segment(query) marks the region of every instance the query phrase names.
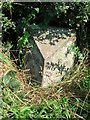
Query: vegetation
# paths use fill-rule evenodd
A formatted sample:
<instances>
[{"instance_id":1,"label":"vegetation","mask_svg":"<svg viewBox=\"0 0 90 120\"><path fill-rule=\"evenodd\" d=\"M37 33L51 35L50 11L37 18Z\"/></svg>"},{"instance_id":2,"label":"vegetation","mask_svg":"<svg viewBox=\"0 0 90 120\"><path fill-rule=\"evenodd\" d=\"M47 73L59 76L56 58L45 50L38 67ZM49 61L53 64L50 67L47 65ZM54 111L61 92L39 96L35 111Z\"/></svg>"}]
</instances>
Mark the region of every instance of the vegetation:
<instances>
[{"instance_id":1,"label":"vegetation","mask_svg":"<svg viewBox=\"0 0 90 120\"><path fill-rule=\"evenodd\" d=\"M2 14L0 14L0 17L2 17L1 23L2 27L2 31L3 37L2 46L0 46L0 87L1 85L0 91L2 94L0 100L0 119L28 119L42 119L73 120L89 120L90 118L90 61L90 42L89 44L90 34L89 35L90 29L89 27L90 23L90 2L70 2L51 3L53 2L47 3L28 3L0 2L0 7L2 7ZM65 77L63 81L56 86L52 86L46 89L36 86L34 86L30 83L29 85L26 81L26 77L21 67L23 64L23 58L25 51L31 48L33 46L29 43L29 39L31 39L31 35L29 31L41 27L45 28L52 25L55 26L72 28L76 30L77 41L76 46L74 45L70 46L68 50L73 51L77 59L77 63Z\"/></svg>"}]
</instances>

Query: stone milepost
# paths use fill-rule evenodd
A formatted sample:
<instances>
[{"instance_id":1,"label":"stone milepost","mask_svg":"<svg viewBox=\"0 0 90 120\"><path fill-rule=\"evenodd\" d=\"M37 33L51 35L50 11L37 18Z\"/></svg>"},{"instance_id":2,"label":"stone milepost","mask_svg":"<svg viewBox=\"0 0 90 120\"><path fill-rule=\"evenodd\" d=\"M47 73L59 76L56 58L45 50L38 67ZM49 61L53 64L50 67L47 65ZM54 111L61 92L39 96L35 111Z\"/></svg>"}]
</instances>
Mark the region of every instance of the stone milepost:
<instances>
[{"instance_id":1,"label":"stone milepost","mask_svg":"<svg viewBox=\"0 0 90 120\"><path fill-rule=\"evenodd\" d=\"M63 77L69 70L73 65L74 61L74 54L68 51L68 46L69 46L76 41L76 36L74 31L69 29L61 28L53 28L51 27L46 29L40 29L34 30L29 34L32 34L32 41L33 47L31 51L30 50L31 54L28 53L26 56L26 69L30 69L30 74L31 72L32 79L34 79L41 84L42 87L48 87L50 85L54 85L56 83L61 81Z\"/></svg>"}]
</instances>

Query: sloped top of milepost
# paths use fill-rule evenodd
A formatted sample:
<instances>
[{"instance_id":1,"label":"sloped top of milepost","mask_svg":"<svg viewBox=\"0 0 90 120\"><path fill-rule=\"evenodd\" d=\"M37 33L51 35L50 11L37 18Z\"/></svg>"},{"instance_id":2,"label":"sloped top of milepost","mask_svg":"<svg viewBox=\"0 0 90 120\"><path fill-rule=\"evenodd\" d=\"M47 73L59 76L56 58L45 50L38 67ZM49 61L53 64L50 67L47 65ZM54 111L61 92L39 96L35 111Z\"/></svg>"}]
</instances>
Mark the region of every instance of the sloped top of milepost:
<instances>
[{"instance_id":1,"label":"sloped top of milepost","mask_svg":"<svg viewBox=\"0 0 90 120\"><path fill-rule=\"evenodd\" d=\"M40 29L34 30L32 34L33 34L33 38L38 47L38 48L40 51L44 59L46 59L53 55L59 48L63 48L67 43L71 41L72 42L74 42L76 40L75 37L75 31L71 30L72 29L58 28L49 28L45 29Z\"/></svg>"}]
</instances>

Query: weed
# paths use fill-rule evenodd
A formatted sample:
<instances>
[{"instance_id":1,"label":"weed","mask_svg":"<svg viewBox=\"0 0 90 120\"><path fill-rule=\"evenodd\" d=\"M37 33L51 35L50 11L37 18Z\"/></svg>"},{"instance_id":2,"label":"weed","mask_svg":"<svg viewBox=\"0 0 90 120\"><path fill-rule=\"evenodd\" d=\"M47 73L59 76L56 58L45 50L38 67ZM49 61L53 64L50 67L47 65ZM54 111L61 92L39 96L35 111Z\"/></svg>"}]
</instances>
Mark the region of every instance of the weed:
<instances>
[{"instance_id":1,"label":"weed","mask_svg":"<svg viewBox=\"0 0 90 120\"><path fill-rule=\"evenodd\" d=\"M90 70L87 70L87 71L84 76L84 78L80 83L81 87L83 90L84 91L89 92L90 90Z\"/></svg>"},{"instance_id":2,"label":"weed","mask_svg":"<svg viewBox=\"0 0 90 120\"><path fill-rule=\"evenodd\" d=\"M84 58L83 54L80 52L79 47L74 44L76 43L74 43L68 47L68 50L71 52L73 52L75 57L77 61L75 62L83 62Z\"/></svg>"},{"instance_id":3,"label":"weed","mask_svg":"<svg viewBox=\"0 0 90 120\"><path fill-rule=\"evenodd\" d=\"M84 68L81 68L81 65L79 65L76 70L74 70L71 76L67 77L68 80L64 81L62 86L61 85L59 84L53 88L54 90L48 88L48 90L44 89L43 92L41 88L36 88L34 85L30 90L30 86L29 85L29 90L26 91L26 94L24 91L20 90L20 85L16 78L17 71L14 70L9 68L9 70L5 71L0 82L2 90L1 89L2 95L2 99L0 100L1 104L0 108L1 112L0 114L0 118L7 119L37 119L50 119L55 120L53 119L61 120L59 119L70 120L78 119L85 120L89 120L90 108L90 97L89 99L90 87L89 85L90 81L90 71ZM74 94L72 90L69 86L71 94L72 95L68 95L68 93L65 93L64 87L65 87L66 90L69 85L71 86L73 83L74 87L80 86L80 88L78 90L74 88L74 93L76 91L80 94L81 91L85 92L85 96L83 97L78 96ZM38 96L40 99L40 103L38 100ZM39 102L36 102L35 104L34 99ZM61 87L62 87L62 90L63 91L60 91ZM64 84L65 85L65 84L67 85L63 87ZM9 62L8 56L7 59ZM46 95L48 96L50 97L46 97ZM31 97L31 98L28 97L32 96ZM78 81L79 78L79 83ZM44 95L39 95L42 94ZM69 83L68 81L69 79Z\"/></svg>"}]
</instances>

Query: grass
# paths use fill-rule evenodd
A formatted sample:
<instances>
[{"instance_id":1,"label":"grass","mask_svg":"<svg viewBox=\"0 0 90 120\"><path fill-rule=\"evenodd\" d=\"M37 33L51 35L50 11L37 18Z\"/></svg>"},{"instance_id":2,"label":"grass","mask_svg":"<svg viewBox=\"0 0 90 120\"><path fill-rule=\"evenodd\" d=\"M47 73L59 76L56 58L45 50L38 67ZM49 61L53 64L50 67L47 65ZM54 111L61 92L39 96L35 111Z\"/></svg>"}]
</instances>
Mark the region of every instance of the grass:
<instances>
[{"instance_id":1,"label":"grass","mask_svg":"<svg viewBox=\"0 0 90 120\"><path fill-rule=\"evenodd\" d=\"M17 67L7 56L7 62L4 62L2 67L3 71L3 75L0 80L1 87L1 91L0 91L2 94L0 100L0 120L1 118L6 119L33 119L39 119L66 120L89 120L90 116L90 71L88 67L87 68L85 64L80 64L75 66L71 71L64 79L61 83L59 83L55 86L54 86L47 88L47 89L36 86L34 86L25 82L26 79L24 74L23 71L17 69ZM6 57L4 53L3 54L4 58ZM3 58L0 58L1 62ZM9 64L6 63L9 62Z\"/></svg>"}]
</instances>

